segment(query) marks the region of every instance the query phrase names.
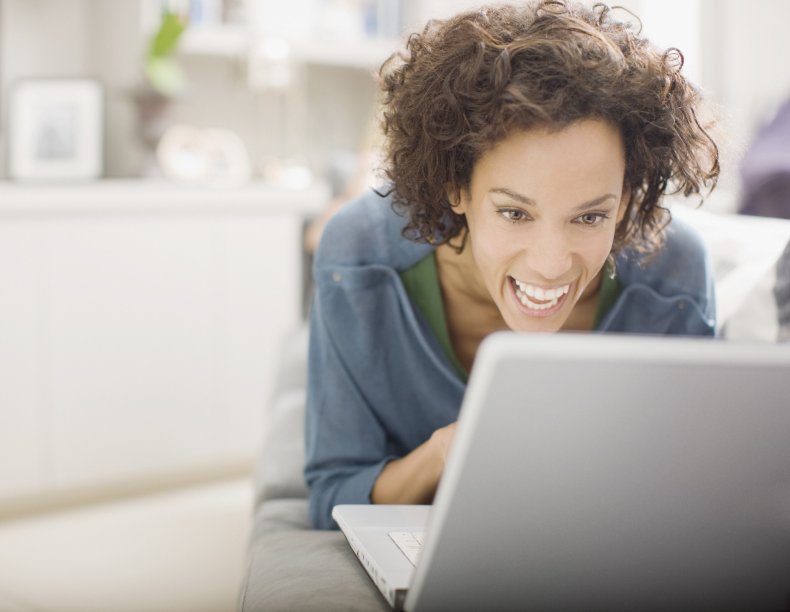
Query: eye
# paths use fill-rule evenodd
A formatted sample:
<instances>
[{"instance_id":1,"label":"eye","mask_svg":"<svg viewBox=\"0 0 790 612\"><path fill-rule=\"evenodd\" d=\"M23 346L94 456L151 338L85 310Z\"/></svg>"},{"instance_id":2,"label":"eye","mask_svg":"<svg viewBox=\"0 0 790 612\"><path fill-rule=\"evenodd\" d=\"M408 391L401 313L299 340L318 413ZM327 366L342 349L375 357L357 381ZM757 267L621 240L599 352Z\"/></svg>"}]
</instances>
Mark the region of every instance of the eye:
<instances>
[{"instance_id":1,"label":"eye","mask_svg":"<svg viewBox=\"0 0 790 612\"><path fill-rule=\"evenodd\" d=\"M590 212L582 215L577 219L580 224L586 226L593 227L601 224L605 220L610 217L605 213L595 212Z\"/></svg>"},{"instance_id":2,"label":"eye","mask_svg":"<svg viewBox=\"0 0 790 612\"><path fill-rule=\"evenodd\" d=\"M498 209L498 213L509 222L516 223L526 220L529 218L528 214L524 211L519 209L511 208Z\"/></svg>"}]
</instances>

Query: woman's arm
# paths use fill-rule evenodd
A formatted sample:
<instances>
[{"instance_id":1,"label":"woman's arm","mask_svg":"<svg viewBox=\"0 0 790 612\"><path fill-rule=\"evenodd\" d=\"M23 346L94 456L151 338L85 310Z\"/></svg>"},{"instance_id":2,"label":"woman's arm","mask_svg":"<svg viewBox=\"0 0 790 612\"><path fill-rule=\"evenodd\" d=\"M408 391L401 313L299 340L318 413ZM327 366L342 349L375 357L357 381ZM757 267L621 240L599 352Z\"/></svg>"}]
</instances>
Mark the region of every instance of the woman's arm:
<instances>
[{"instance_id":1,"label":"woman's arm","mask_svg":"<svg viewBox=\"0 0 790 612\"><path fill-rule=\"evenodd\" d=\"M375 483L371 493L371 502L377 504L431 504L443 472L447 454L455 432L456 422L435 431L431 438L404 457L390 461L381 472Z\"/></svg>"},{"instance_id":2,"label":"woman's arm","mask_svg":"<svg viewBox=\"0 0 790 612\"><path fill-rule=\"evenodd\" d=\"M438 484L455 427L452 423L416 438L412 451L404 455L393 450L391 428L394 424L373 409L363 391L364 383L373 373L360 368L360 359L350 364L348 358L356 352L369 353L368 347L359 348L359 325L356 312L325 311L331 296L326 286L318 286L311 311L310 346L308 361L308 389L305 420L305 436L306 453L305 476L309 491L309 510L313 525L324 530L337 527L331 516L333 505L340 504L388 503L427 503L432 499ZM334 297L342 305L347 296L341 293ZM401 418L396 414L390 414L390 421Z\"/></svg>"},{"instance_id":3,"label":"woman's arm","mask_svg":"<svg viewBox=\"0 0 790 612\"><path fill-rule=\"evenodd\" d=\"M389 265L363 265L356 262L379 261L376 250L389 251L390 234L398 236L402 218L382 218L391 211L375 194L346 206L327 223L314 263L315 292L310 315L310 334L305 421L305 479L309 489L309 513L314 526L325 529L337 528L330 514L336 504L364 504L373 501L373 489L385 468L388 473L382 481L384 495L375 500L406 501L411 498L429 498L436 488L444 461L434 462L443 435L434 433L455 419L465 390L462 383L438 368L420 340L395 283L396 277ZM418 495L406 496L413 486ZM393 463L407 457L402 466ZM393 485L387 487L390 474Z\"/></svg>"},{"instance_id":4,"label":"woman's arm","mask_svg":"<svg viewBox=\"0 0 790 612\"><path fill-rule=\"evenodd\" d=\"M324 293L319 286L315 295L311 314L307 396L305 420L305 477L309 490L309 509L313 526L327 530L337 527L331 516L332 507L337 504L359 504L370 503L370 492L383 467L393 456L388 454L387 432L361 393L353 368L346 363L343 353L338 348L336 341L344 342L352 337L345 322L330 317L332 326L324 318ZM339 335L337 341L330 330L336 331Z\"/></svg>"}]
</instances>

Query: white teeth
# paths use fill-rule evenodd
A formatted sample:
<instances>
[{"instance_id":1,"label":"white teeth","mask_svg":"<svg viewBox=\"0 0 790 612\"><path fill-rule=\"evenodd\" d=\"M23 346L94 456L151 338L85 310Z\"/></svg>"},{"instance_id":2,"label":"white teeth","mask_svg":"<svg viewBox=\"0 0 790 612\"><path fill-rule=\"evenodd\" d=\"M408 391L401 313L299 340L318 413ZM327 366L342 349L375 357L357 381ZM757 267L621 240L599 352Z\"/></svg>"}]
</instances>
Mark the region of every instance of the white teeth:
<instances>
[{"instance_id":1,"label":"white teeth","mask_svg":"<svg viewBox=\"0 0 790 612\"><path fill-rule=\"evenodd\" d=\"M544 310L555 306L560 298L564 295L569 292L570 284L547 289L524 283L514 278L515 283L518 288L517 297L522 304L532 309L539 310ZM547 303L535 303L533 300Z\"/></svg>"}]
</instances>

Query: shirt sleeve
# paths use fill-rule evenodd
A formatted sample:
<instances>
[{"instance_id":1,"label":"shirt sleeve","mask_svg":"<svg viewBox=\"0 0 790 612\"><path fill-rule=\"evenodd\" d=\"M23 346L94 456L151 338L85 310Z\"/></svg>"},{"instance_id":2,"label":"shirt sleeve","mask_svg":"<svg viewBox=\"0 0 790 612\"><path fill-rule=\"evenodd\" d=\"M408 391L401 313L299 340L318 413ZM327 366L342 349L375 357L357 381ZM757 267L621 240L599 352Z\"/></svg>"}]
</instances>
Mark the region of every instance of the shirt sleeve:
<instances>
[{"instance_id":1,"label":"shirt sleeve","mask_svg":"<svg viewBox=\"0 0 790 612\"><path fill-rule=\"evenodd\" d=\"M309 490L309 511L313 526L322 529L336 529L337 525L331 517L331 510L335 504L370 504L370 495L374 484L385 464L395 457L387 455L387 435L384 427L372 409L361 388L360 377L364 377L364 372L352 371L348 365L348 353L353 350L353 329L340 317L333 317L326 304L326 290L317 285L311 313L305 434L306 459L305 477Z\"/></svg>"},{"instance_id":2,"label":"shirt sleeve","mask_svg":"<svg viewBox=\"0 0 790 612\"><path fill-rule=\"evenodd\" d=\"M669 335L714 336L716 329L716 305L713 268L711 258L703 241L698 233L686 223L673 219L669 237L671 248L675 252L668 266L670 270L666 275L665 283L670 287L675 282L677 318L667 330Z\"/></svg>"}]
</instances>

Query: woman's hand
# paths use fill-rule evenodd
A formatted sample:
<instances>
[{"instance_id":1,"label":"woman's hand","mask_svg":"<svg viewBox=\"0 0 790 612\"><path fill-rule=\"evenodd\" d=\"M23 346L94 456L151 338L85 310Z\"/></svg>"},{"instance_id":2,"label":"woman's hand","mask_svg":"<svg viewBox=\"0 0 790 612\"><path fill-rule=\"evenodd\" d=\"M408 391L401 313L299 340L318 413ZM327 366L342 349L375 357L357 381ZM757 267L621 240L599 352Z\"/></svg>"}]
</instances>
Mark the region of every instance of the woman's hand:
<instances>
[{"instance_id":1,"label":"woman's hand","mask_svg":"<svg viewBox=\"0 0 790 612\"><path fill-rule=\"evenodd\" d=\"M427 441L402 458L391 461L385 466L374 484L370 497L372 503L383 504L420 504L431 503L442 475L450 447L454 438L456 422L435 431Z\"/></svg>"},{"instance_id":2,"label":"woman's hand","mask_svg":"<svg viewBox=\"0 0 790 612\"><path fill-rule=\"evenodd\" d=\"M457 423L457 421L435 431L431 437L430 442L434 447L434 451L440 459L442 464L442 469L444 468L450 448L454 439Z\"/></svg>"}]
</instances>

